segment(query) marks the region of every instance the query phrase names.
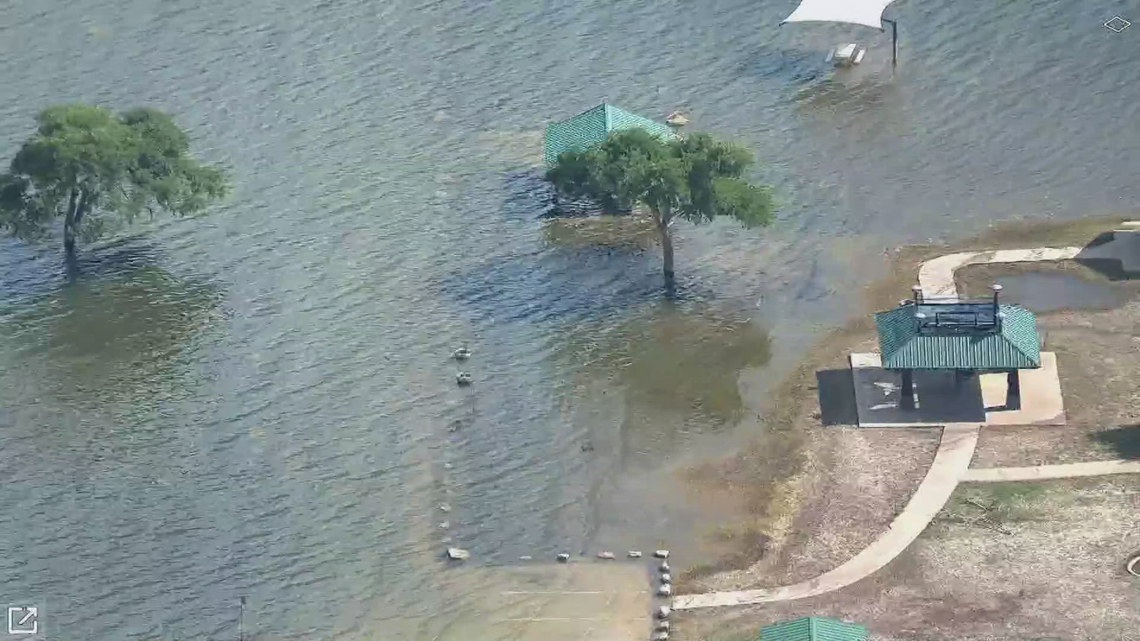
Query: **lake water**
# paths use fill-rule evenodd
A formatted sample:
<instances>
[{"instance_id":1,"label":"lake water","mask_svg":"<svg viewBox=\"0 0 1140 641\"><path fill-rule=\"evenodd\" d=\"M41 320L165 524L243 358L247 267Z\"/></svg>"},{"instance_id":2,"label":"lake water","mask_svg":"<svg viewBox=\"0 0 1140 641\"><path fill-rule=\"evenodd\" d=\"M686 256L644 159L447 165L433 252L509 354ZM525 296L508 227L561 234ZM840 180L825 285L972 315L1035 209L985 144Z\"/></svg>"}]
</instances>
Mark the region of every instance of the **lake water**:
<instances>
[{"instance_id":1,"label":"lake water","mask_svg":"<svg viewBox=\"0 0 1140 641\"><path fill-rule=\"evenodd\" d=\"M508 565L519 556L653 546L691 549L703 512L676 499L672 469L743 439L762 397L820 332L848 317L862 282L882 272L884 250L917 241L964 236L1013 218L1068 218L1126 210L1140 195L1140 155L1130 129L1140 107L1139 26L1114 34L1101 23L1136 6L1118 1L898 3L887 12L900 22L900 67L890 74L889 36L859 27L778 24L794 1L528 2L305 0L9 0L0 7L0 152L10 157L42 107L72 100L167 109L190 131L200 156L231 168L236 193L202 220L156 222L141 237L86 251L81 281L65 284L58 246L0 245L0 600L37 603L52 639L236 638L237 598L248 597L244 628L258 638L431 639L481 613L474 595L484 583L447 569L438 557L448 540L471 550L473 566ZM758 177L777 187L780 220L767 231L743 231L728 225L678 229L679 303L662 303L657 254L559 248L545 243L534 171L544 125L605 101L654 118L688 108L695 127L741 141L760 155ZM836 78L822 60L829 46L850 38L872 46L862 67ZM468 341L473 387L457 389L451 351Z\"/></svg>"}]
</instances>

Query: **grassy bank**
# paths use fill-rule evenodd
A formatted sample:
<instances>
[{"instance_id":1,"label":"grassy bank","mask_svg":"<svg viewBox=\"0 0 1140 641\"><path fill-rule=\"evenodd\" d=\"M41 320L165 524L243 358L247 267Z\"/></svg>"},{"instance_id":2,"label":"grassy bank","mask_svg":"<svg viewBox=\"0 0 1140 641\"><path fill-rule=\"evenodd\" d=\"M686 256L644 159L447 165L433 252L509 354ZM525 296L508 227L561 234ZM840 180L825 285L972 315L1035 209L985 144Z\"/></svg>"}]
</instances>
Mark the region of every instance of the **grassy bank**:
<instances>
[{"instance_id":1,"label":"grassy bank","mask_svg":"<svg viewBox=\"0 0 1140 641\"><path fill-rule=\"evenodd\" d=\"M953 252L1042 247L1082 246L1092 243L1126 218L1107 217L1068 222L1021 222L997 226L976 237L959 243L901 248L893 257L884 278L867 286L863 293L864 307L856 318L822 338L772 395L756 438L734 455L687 470L684 477L696 501L731 502L740 518L708 526L706 561L678 577L679 593L698 591L726 585L758 585L766 583L755 566L763 560L779 556L808 499L828 482L823 464L830 454L822 450L831 439L815 437L824 433L818 410L816 371L845 366L846 355L856 348L874 347L872 312L889 308L908 296L922 262ZM906 483L899 483L900 493L907 495Z\"/></svg>"}]
</instances>

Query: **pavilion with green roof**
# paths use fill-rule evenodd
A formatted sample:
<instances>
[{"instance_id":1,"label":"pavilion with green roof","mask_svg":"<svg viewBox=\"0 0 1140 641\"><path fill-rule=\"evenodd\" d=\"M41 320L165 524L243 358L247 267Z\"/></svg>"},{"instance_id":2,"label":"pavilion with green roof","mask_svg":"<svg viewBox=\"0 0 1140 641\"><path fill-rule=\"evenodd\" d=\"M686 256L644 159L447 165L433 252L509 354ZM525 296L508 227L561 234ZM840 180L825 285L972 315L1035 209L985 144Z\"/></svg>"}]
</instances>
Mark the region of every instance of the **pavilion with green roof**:
<instances>
[{"instance_id":1,"label":"pavilion with green roof","mask_svg":"<svg viewBox=\"0 0 1140 641\"><path fill-rule=\"evenodd\" d=\"M604 103L564 121L553 123L547 126L545 136L545 161L548 166L553 166L561 154L568 151L583 151L606 140L611 133L622 129L641 128L661 138L671 138L677 135L668 125L625 111L608 103Z\"/></svg>"},{"instance_id":2,"label":"pavilion with green roof","mask_svg":"<svg viewBox=\"0 0 1140 641\"><path fill-rule=\"evenodd\" d=\"M868 631L864 626L821 617L805 617L796 620L770 625L763 628L760 633L759 641L865 641L868 637Z\"/></svg>"},{"instance_id":3,"label":"pavilion with green roof","mask_svg":"<svg viewBox=\"0 0 1140 641\"><path fill-rule=\"evenodd\" d=\"M902 372L902 396L907 407L912 408L914 399L913 371L918 370L953 370L957 376L991 372L1006 372L1008 379L1008 396L1014 405L1020 397L1019 370L1041 368L1041 342L1034 314L1019 306L999 303L1000 285L994 285L992 300L974 301L924 299L921 288L915 286L913 299L904 301L897 308L875 314L883 369Z\"/></svg>"}]
</instances>

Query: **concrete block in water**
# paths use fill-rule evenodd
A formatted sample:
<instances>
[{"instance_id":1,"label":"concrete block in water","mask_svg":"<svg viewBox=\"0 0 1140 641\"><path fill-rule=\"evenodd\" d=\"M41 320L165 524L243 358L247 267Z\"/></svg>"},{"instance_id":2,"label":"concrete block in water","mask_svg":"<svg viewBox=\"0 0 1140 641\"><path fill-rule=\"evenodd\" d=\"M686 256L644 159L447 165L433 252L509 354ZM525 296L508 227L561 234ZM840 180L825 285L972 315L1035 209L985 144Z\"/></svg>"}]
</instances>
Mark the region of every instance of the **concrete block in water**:
<instances>
[{"instance_id":1,"label":"concrete block in water","mask_svg":"<svg viewBox=\"0 0 1140 641\"><path fill-rule=\"evenodd\" d=\"M470 555L469 551L460 548L452 547L447 550L447 555L450 560L463 561L469 559Z\"/></svg>"},{"instance_id":2,"label":"concrete block in water","mask_svg":"<svg viewBox=\"0 0 1140 641\"><path fill-rule=\"evenodd\" d=\"M656 550L654 553L654 557L661 559L665 559L669 558L669 551L664 549L660 550Z\"/></svg>"}]
</instances>

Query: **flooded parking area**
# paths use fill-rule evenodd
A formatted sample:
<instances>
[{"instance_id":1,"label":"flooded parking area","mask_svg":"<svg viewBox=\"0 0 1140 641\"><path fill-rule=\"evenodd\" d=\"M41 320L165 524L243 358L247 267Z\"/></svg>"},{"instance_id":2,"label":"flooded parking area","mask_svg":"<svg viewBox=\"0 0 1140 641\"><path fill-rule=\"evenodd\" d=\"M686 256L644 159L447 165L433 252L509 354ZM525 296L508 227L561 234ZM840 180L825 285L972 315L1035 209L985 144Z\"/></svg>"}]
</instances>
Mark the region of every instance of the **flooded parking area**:
<instances>
[{"instance_id":1,"label":"flooded parking area","mask_svg":"<svg viewBox=\"0 0 1140 641\"><path fill-rule=\"evenodd\" d=\"M513 567L457 569L459 573L469 574L462 580L484 586L465 611L473 613L450 626L435 638L439 641L632 641L649 638L651 628L651 612L655 599L650 592L649 570L646 563L632 561L551 563Z\"/></svg>"},{"instance_id":2,"label":"flooded parking area","mask_svg":"<svg viewBox=\"0 0 1140 641\"><path fill-rule=\"evenodd\" d=\"M999 284L1003 287L1002 297L1007 302L1022 306L1038 314L1047 314L1064 310L1106 311L1123 307L1140 294L1140 280L1120 268L1121 260L1093 256L1087 259L1081 256L1095 252L1108 253L1109 245L1098 245L1087 250L1073 260L1008 263L992 263L968 265L958 270L956 277L959 293L970 300L992 297L992 285Z\"/></svg>"},{"instance_id":3,"label":"flooded parking area","mask_svg":"<svg viewBox=\"0 0 1140 641\"><path fill-rule=\"evenodd\" d=\"M1127 303L1131 296L1128 290L1112 282L1087 279L1072 273L1039 271L1007 275L997 279L997 283L1001 285L1007 298L1038 314L1067 309L1114 309Z\"/></svg>"}]
</instances>

